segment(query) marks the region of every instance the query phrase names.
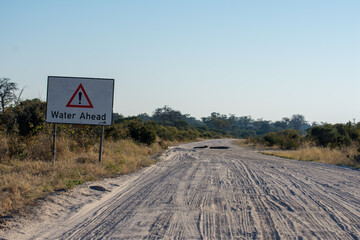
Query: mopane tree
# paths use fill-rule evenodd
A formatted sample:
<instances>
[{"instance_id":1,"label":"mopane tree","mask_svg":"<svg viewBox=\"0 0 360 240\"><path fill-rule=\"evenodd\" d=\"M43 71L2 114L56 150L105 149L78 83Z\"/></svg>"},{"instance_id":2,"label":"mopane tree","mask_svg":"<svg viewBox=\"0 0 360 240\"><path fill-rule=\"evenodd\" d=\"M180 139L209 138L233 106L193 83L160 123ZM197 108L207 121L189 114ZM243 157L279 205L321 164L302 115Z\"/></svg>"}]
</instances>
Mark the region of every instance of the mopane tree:
<instances>
[{"instance_id":1,"label":"mopane tree","mask_svg":"<svg viewBox=\"0 0 360 240\"><path fill-rule=\"evenodd\" d=\"M5 107L14 101L17 97L15 93L18 89L17 85L15 82L11 82L9 78L0 78L0 105L2 113L4 113L5 109Z\"/></svg>"}]
</instances>

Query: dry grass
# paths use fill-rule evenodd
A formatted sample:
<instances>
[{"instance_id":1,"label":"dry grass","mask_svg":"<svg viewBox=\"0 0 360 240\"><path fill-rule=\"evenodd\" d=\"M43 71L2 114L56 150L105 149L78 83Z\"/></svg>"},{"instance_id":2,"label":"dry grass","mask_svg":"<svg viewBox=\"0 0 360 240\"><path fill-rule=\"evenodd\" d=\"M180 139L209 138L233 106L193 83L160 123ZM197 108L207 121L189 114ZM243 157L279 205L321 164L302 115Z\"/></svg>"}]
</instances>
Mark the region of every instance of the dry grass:
<instances>
[{"instance_id":1,"label":"dry grass","mask_svg":"<svg viewBox=\"0 0 360 240\"><path fill-rule=\"evenodd\" d=\"M281 150L278 146L269 147L251 142L245 139L240 139L235 142L238 146L260 150L263 154L275 156L284 158L293 159L304 161L314 161L337 165L350 166L348 167L360 168L360 156L358 151L356 147L354 147L339 149L324 148L312 146L308 144L306 144L301 148L297 150Z\"/></svg>"},{"instance_id":2,"label":"dry grass","mask_svg":"<svg viewBox=\"0 0 360 240\"><path fill-rule=\"evenodd\" d=\"M11 158L7 157L9 139L1 138L0 157L0 216L8 214L16 210L20 210L24 205L28 205L33 203L35 199L42 197L49 193L59 189L67 189L86 181L109 177L132 172L140 168L151 165L154 161L151 157L163 150L158 143L150 147L143 145L139 145L130 140L123 140L115 142L111 141L105 141L103 151L103 160L100 164L98 161L98 145L82 150L71 151L71 142L61 139L57 140L57 159L54 165L51 160L51 142L48 138L43 136L35 141L27 143L26 154L26 158L22 160L18 158Z\"/></svg>"},{"instance_id":3,"label":"dry grass","mask_svg":"<svg viewBox=\"0 0 360 240\"><path fill-rule=\"evenodd\" d=\"M339 149L322 148L318 147L306 147L297 150L275 151L267 151L262 153L269 155L277 156L279 157L299 160L306 161L314 161L326 163L331 164L347 166L358 168L360 167L360 162L355 160L355 156L359 154L356 148L348 148L339 150Z\"/></svg>"}]
</instances>

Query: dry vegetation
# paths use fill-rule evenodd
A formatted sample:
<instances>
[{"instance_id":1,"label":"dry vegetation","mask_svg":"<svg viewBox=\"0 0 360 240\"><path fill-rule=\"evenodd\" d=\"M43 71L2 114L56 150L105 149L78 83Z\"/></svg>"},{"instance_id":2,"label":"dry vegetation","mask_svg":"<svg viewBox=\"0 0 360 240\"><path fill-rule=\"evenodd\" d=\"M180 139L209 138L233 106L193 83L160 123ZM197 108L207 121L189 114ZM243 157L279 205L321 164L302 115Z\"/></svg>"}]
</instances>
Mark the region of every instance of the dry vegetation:
<instances>
[{"instance_id":1,"label":"dry vegetation","mask_svg":"<svg viewBox=\"0 0 360 240\"><path fill-rule=\"evenodd\" d=\"M23 142L24 147L28 149L26 159L7 158L7 153L11 145L11 139L7 138L1 138L0 157L0 216L8 214L14 211L19 210L25 205L32 204L34 200L56 190L64 190L87 181L129 173L143 167L150 166L155 160L151 157L163 150L158 143L148 146L141 144L136 144L132 140L106 141L104 143L103 159L102 163L98 163L98 144L82 150L71 151L71 146L76 143L65 139L59 139L57 147L58 157L54 165L51 159L51 141L44 135L38 137L37 141L29 142L30 146Z\"/></svg>"},{"instance_id":2,"label":"dry vegetation","mask_svg":"<svg viewBox=\"0 0 360 240\"><path fill-rule=\"evenodd\" d=\"M357 154L357 149L353 148L339 149L335 149L316 147L310 147L308 148L302 148L297 150L277 151L273 151L261 152L264 154L276 156L286 158L299 160L306 161L316 161L331 164L339 165L348 166L356 168L360 168L360 162L356 160Z\"/></svg>"},{"instance_id":3,"label":"dry vegetation","mask_svg":"<svg viewBox=\"0 0 360 240\"><path fill-rule=\"evenodd\" d=\"M312 146L303 146L296 150L282 150L278 147L274 146L270 148L259 144L250 143L245 140L238 140L237 145L244 147L249 147L255 149L260 150L260 153L284 158L293 159L304 161L314 161L331 164L347 166L356 168L360 168L360 162L358 149L355 147L350 147L339 149L326 148L322 147Z\"/></svg>"}]
</instances>

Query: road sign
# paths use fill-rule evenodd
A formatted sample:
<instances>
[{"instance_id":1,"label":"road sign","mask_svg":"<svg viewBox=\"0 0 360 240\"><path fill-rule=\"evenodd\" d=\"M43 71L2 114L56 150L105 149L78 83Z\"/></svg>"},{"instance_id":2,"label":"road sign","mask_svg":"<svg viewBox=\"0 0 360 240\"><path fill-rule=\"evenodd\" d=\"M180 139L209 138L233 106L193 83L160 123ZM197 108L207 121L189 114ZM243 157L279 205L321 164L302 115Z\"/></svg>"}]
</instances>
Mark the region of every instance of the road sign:
<instances>
[{"instance_id":1,"label":"road sign","mask_svg":"<svg viewBox=\"0 0 360 240\"><path fill-rule=\"evenodd\" d=\"M48 76L47 100L47 107L46 122L51 123L83 124L96 125L112 125L114 79L87 78Z\"/></svg>"}]
</instances>

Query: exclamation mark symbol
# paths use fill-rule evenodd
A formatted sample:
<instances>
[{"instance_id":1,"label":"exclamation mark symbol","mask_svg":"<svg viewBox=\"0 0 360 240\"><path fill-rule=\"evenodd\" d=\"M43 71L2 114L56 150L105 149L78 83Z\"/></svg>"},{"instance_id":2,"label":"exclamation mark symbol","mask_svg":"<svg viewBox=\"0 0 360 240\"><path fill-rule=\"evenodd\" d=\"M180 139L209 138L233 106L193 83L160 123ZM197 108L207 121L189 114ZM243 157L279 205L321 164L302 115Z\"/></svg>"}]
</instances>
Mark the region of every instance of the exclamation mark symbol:
<instances>
[{"instance_id":1,"label":"exclamation mark symbol","mask_svg":"<svg viewBox=\"0 0 360 240\"><path fill-rule=\"evenodd\" d=\"M81 104L82 92L79 92L78 96L79 100L79 104Z\"/></svg>"}]
</instances>

